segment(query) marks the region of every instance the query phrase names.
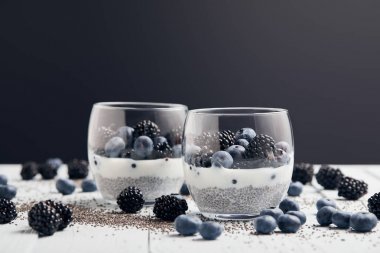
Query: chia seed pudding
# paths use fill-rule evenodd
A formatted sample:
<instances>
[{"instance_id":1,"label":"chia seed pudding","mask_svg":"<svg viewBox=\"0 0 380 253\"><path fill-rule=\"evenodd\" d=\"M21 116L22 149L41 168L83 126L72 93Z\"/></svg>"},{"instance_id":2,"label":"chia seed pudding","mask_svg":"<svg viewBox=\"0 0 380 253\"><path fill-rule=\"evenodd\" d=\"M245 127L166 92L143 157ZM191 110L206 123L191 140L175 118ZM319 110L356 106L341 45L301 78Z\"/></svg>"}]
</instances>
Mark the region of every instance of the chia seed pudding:
<instances>
[{"instance_id":1,"label":"chia seed pudding","mask_svg":"<svg viewBox=\"0 0 380 253\"><path fill-rule=\"evenodd\" d=\"M110 158L97 155L90 151L89 153L90 161L90 165L98 186L103 197L109 200L115 200L120 192L129 186L134 186L140 189L143 193L144 199L147 203L154 202L155 198L168 194L177 193L183 183L182 158L167 158L151 160L136 160L128 158Z\"/></svg>"}]
</instances>

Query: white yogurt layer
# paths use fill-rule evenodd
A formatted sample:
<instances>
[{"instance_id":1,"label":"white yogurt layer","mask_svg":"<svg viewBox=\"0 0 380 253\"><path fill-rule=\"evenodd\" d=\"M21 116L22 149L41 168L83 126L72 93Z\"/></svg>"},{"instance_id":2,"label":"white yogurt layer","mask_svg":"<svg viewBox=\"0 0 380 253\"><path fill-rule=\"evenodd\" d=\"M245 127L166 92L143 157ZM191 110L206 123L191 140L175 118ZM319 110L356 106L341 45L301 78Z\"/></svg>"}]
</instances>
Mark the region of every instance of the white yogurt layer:
<instances>
[{"instance_id":1,"label":"white yogurt layer","mask_svg":"<svg viewBox=\"0 0 380 253\"><path fill-rule=\"evenodd\" d=\"M139 178L145 176L151 177L166 178L183 178L182 158L169 158L149 160L135 160L128 158L109 158L97 155L93 151L89 151L89 160L92 171L94 173L100 174L102 177L109 178Z\"/></svg>"},{"instance_id":2,"label":"white yogurt layer","mask_svg":"<svg viewBox=\"0 0 380 253\"><path fill-rule=\"evenodd\" d=\"M290 183L293 169L293 157L288 164L280 167L274 168L268 167L264 168L244 169L231 169L215 167L211 167L207 168L203 167L195 167L184 162L185 181L189 186L201 189L212 187L223 188L221 189L232 188L241 188L251 186L255 188L258 187L268 186L286 183Z\"/></svg>"}]
</instances>

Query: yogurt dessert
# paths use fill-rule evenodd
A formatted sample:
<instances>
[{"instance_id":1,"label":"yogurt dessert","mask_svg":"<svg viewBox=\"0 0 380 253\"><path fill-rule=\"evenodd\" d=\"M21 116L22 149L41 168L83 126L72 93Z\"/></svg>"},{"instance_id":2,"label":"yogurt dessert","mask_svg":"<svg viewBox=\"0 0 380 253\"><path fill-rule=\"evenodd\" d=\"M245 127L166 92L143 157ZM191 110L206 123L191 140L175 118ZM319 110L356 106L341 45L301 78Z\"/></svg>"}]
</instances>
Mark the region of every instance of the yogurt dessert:
<instances>
[{"instance_id":1,"label":"yogurt dessert","mask_svg":"<svg viewBox=\"0 0 380 253\"><path fill-rule=\"evenodd\" d=\"M171 130L167 133L162 133L158 125L152 121L148 120L139 121L134 127L123 126L114 131L107 129L107 136L104 142L104 146L99 148L89 147L88 152L91 169L101 193L105 199L115 200L122 190L130 186L134 186L140 189L143 194L146 203L150 203L160 196L178 192L183 182L183 175L181 154L182 130L181 126Z\"/></svg>"},{"instance_id":2,"label":"yogurt dessert","mask_svg":"<svg viewBox=\"0 0 380 253\"><path fill-rule=\"evenodd\" d=\"M190 145L186 145L184 164L185 179L192 196L200 211L205 217L220 219L243 219L252 218L259 214L261 210L277 206L285 195L291 181L293 166L293 151L291 145L284 141L276 142L271 136L264 134L257 134L255 130L247 127L239 130L235 133L229 130L212 133L206 132L192 139ZM190 137L185 134L185 138Z\"/></svg>"}]
</instances>

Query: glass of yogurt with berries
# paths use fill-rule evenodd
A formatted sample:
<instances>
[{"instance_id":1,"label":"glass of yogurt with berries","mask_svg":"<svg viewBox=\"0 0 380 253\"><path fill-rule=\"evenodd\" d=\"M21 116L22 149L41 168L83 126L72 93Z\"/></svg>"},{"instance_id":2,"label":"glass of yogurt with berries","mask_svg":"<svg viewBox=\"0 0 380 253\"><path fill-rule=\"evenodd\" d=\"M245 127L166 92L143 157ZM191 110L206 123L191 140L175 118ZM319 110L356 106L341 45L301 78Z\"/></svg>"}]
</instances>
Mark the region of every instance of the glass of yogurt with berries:
<instances>
[{"instance_id":1,"label":"glass of yogurt with berries","mask_svg":"<svg viewBox=\"0 0 380 253\"><path fill-rule=\"evenodd\" d=\"M291 124L287 109L240 107L238 108L215 108L190 110L187 117L184 130L184 168L185 180L192 197L202 214L206 217L214 219L239 220L251 219L258 215L261 210L278 206L285 195L291 181L294 159L294 144Z\"/></svg>"},{"instance_id":2,"label":"glass of yogurt with berries","mask_svg":"<svg viewBox=\"0 0 380 253\"><path fill-rule=\"evenodd\" d=\"M90 118L88 138L88 156L90 167L102 196L108 200L115 200L121 191L130 186L134 186L140 189L143 194L145 203L150 203L160 196L178 192L184 180L182 165L182 139L183 127L187 112L187 107L180 104L150 103L135 102L104 102L94 104Z\"/></svg>"}]
</instances>

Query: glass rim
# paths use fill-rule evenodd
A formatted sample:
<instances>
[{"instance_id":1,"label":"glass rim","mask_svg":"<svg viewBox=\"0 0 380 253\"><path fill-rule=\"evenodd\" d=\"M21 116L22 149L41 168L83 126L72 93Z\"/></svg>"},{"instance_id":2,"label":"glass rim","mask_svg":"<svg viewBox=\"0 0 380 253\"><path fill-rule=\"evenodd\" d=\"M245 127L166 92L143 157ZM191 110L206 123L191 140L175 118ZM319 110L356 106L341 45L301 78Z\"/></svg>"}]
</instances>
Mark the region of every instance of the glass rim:
<instances>
[{"instance_id":1,"label":"glass rim","mask_svg":"<svg viewBox=\"0 0 380 253\"><path fill-rule=\"evenodd\" d=\"M150 102L120 102L114 101L116 102L98 102L93 105L94 108L110 109L114 109L142 111L163 111L184 110L188 110L188 107L186 105L174 103L170 103Z\"/></svg>"},{"instance_id":2,"label":"glass rim","mask_svg":"<svg viewBox=\"0 0 380 253\"><path fill-rule=\"evenodd\" d=\"M275 114L288 113L287 109L280 108L258 107L220 107L216 108L204 108L189 110L189 114L213 115L220 116L242 116L263 115L268 115Z\"/></svg>"}]
</instances>

